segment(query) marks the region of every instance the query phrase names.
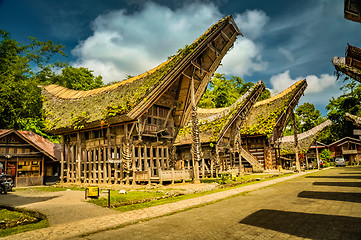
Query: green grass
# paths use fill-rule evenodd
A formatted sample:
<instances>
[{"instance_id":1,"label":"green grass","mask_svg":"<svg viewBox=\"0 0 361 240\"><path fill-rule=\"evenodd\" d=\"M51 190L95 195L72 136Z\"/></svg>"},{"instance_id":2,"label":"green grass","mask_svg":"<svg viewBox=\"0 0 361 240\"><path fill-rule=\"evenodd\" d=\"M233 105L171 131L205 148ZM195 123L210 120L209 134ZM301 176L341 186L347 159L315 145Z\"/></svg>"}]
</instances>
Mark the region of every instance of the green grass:
<instances>
[{"instance_id":1,"label":"green grass","mask_svg":"<svg viewBox=\"0 0 361 240\"><path fill-rule=\"evenodd\" d=\"M227 184L223 185L222 188L208 191L188 194L184 195L172 196L158 200L146 201L139 203L129 204L125 204L121 205L114 202L116 198L111 198L111 205L116 207L111 208L113 209L122 212L130 211L140 209L171 203L188 199L204 196L210 194L224 191L245 186L273 179L289 176L294 173L289 174L271 175L264 174L266 175L255 175L255 177L247 177L241 182L236 183L234 182ZM121 196L127 198L127 194L133 194L140 198L137 199L149 199L149 194L146 198L145 192L137 191L133 191ZM101 198L96 200L91 200L91 202L97 204L101 206L107 206L107 198ZM135 197L133 196L129 196L129 200ZM254 180L256 179L261 179L258 181ZM111 194L114 192L112 190Z\"/></svg>"},{"instance_id":2,"label":"green grass","mask_svg":"<svg viewBox=\"0 0 361 240\"><path fill-rule=\"evenodd\" d=\"M39 221L38 220L35 216L35 212L29 212L21 210L21 211L10 210L2 208L0 208L0 224L1 222L0 227L0 237L4 237L9 235L16 234L22 232L29 231L46 227L50 226L49 225L48 219L44 219ZM19 221L24 223L23 225L16 225ZM26 221L31 223L26 224L25 225ZM8 227L5 226L7 223Z\"/></svg>"},{"instance_id":3,"label":"green grass","mask_svg":"<svg viewBox=\"0 0 361 240\"><path fill-rule=\"evenodd\" d=\"M120 194L119 191L111 191L110 198L112 207L134 204L140 202L145 202L161 198L166 196L167 195L163 192L155 191L130 191L125 194ZM107 197L101 197L103 198L89 200L89 202L102 206L106 206L108 205L108 201Z\"/></svg>"}]
</instances>

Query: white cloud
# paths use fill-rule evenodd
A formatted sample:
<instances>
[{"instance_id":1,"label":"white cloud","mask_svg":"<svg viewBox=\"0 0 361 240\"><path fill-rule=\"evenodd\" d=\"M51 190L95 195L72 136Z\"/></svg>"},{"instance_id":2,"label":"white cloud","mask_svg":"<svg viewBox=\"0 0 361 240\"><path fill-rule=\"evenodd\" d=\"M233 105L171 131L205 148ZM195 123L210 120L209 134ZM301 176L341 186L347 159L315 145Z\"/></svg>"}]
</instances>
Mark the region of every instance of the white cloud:
<instances>
[{"instance_id":1,"label":"white cloud","mask_svg":"<svg viewBox=\"0 0 361 240\"><path fill-rule=\"evenodd\" d=\"M130 14L123 9L117 10L97 17L92 24L93 35L81 42L73 49L72 54L78 58L74 65L87 67L94 71L94 75L102 75L104 82L117 81L124 79L126 75L137 75L151 69L166 60L168 56L175 54L177 50L192 42L198 37L209 27L223 17L218 8L212 3L202 3L196 2L175 10L150 2L144 6L141 11ZM222 63L225 67L221 69L226 73L242 75L265 69L267 64L261 60L261 47L249 39L240 38L236 43L233 49L226 57ZM242 14L237 14L235 18L238 26L252 37L260 36L263 27L269 18L261 11L248 11Z\"/></svg>"},{"instance_id":2,"label":"white cloud","mask_svg":"<svg viewBox=\"0 0 361 240\"><path fill-rule=\"evenodd\" d=\"M257 10L248 10L241 14L236 14L235 21L241 32L244 34L245 38L239 37L235 43L233 49L226 55L222 61L222 66L216 71L230 75L236 75L242 77L246 75L251 75L253 72L265 70L269 64L267 62L262 60L262 53L263 47L255 42L253 39L261 36L264 26L268 23L269 18L263 11Z\"/></svg>"},{"instance_id":3,"label":"white cloud","mask_svg":"<svg viewBox=\"0 0 361 240\"><path fill-rule=\"evenodd\" d=\"M227 74L228 75L236 75L242 77L245 75L250 75L252 72L265 70L267 67L267 62L262 61L261 55L261 51L262 47L257 45L256 43L248 39L238 39L234 45L233 49L226 55L222 61L222 66L219 67L218 72Z\"/></svg>"},{"instance_id":4,"label":"white cloud","mask_svg":"<svg viewBox=\"0 0 361 240\"><path fill-rule=\"evenodd\" d=\"M287 49L283 48L284 47L279 47L279 52L283 54L289 62L294 62L295 60L295 58L292 52Z\"/></svg>"},{"instance_id":5,"label":"white cloud","mask_svg":"<svg viewBox=\"0 0 361 240\"><path fill-rule=\"evenodd\" d=\"M271 76L270 81L273 87L272 92L274 93L278 93L282 91L290 86L296 82L300 80L305 79L307 80L308 86L305 92L306 96L308 94L312 94L321 92L326 89L332 86L336 86L336 76L331 75L327 74L322 74L318 77L314 75L309 75L305 77L299 77L293 80L290 76L290 72L291 71L287 70L283 73L281 73L277 75Z\"/></svg>"},{"instance_id":6,"label":"white cloud","mask_svg":"<svg viewBox=\"0 0 361 240\"><path fill-rule=\"evenodd\" d=\"M264 27L267 23L269 19L269 18L263 11L259 10L245 10L247 11L241 14L237 14L235 18L235 21L237 25L246 38L253 39L257 38L262 35L263 31L264 31Z\"/></svg>"}]
</instances>

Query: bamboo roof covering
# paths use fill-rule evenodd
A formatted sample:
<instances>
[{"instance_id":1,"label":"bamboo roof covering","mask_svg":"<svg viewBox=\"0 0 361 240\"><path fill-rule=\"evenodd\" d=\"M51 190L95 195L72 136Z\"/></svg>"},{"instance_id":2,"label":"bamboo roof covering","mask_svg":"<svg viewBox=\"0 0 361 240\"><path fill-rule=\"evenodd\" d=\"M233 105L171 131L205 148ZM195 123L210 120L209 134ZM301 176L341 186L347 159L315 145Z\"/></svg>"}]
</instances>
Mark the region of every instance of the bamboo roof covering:
<instances>
[{"instance_id":1,"label":"bamboo roof covering","mask_svg":"<svg viewBox=\"0 0 361 240\"><path fill-rule=\"evenodd\" d=\"M352 21L361 23L361 2L358 0L345 0L344 3L344 18Z\"/></svg>"},{"instance_id":2,"label":"bamboo roof covering","mask_svg":"<svg viewBox=\"0 0 361 240\"><path fill-rule=\"evenodd\" d=\"M259 81L235 102L235 103L228 107L222 108L216 108L208 109L200 108L196 111L199 113L199 121L200 139L201 143L205 143L218 142L222 138L224 134L230 127L235 121L240 116L244 118L248 114L249 110L255 102L258 97L265 87L264 83L261 81ZM192 127L190 122L188 125L181 129L180 129L177 137L175 143L178 145L184 145L192 143Z\"/></svg>"},{"instance_id":3,"label":"bamboo roof covering","mask_svg":"<svg viewBox=\"0 0 361 240\"><path fill-rule=\"evenodd\" d=\"M300 153L306 153L314 142L320 133L327 127L333 124L331 120L328 120L324 122L307 131L297 135L298 141L298 148ZM293 135L289 136L285 136L277 140L280 143L281 155L294 154L295 154L295 149L294 136Z\"/></svg>"},{"instance_id":4,"label":"bamboo roof covering","mask_svg":"<svg viewBox=\"0 0 361 240\"><path fill-rule=\"evenodd\" d=\"M294 109L307 86L306 80L300 80L291 86L280 93L270 98L256 103L251 110L251 111L241 129L241 135L266 135L275 139L277 139L282 136L285 127Z\"/></svg>"},{"instance_id":5,"label":"bamboo roof covering","mask_svg":"<svg viewBox=\"0 0 361 240\"><path fill-rule=\"evenodd\" d=\"M219 65L223 57L232 46L237 36L241 34L233 20L232 16L227 16L212 26L191 44L183 49L162 64L138 76L101 88L85 91L72 90L56 85L42 86L42 92L44 99L44 107L46 114L46 127L48 131L57 134L73 132L83 128L91 128L124 122L133 121L140 117L174 85L178 86L177 96L174 103L177 107L174 114L176 127L182 127L187 123L190 112L190 83L189 76L195 76L195 97L197 103L205 90L210 78Z\"/></svg>"}]
</instances>

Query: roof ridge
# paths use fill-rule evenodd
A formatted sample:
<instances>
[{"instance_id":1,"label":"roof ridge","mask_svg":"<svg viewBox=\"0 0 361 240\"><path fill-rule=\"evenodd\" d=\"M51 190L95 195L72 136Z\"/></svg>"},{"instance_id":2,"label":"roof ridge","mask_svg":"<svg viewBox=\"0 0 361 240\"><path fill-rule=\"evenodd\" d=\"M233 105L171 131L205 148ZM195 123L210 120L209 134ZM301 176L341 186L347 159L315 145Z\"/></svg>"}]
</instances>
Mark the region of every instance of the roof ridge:
<instances>
[{"instance_id":1,"label":"roof ridge","mask_svg":"<svg viewBox=\"0 0 361 240\"><path fill-rule=\"evenodd\" d=\"M286 89L281 92L282 93L277 94L270 98L260 101L255 104L255 107L257 107L257 106L269 103L275 100L284 96L296 88L303 82L307 80L305 79L303 79L298 81Z\"/></svg>"}]
</instances>

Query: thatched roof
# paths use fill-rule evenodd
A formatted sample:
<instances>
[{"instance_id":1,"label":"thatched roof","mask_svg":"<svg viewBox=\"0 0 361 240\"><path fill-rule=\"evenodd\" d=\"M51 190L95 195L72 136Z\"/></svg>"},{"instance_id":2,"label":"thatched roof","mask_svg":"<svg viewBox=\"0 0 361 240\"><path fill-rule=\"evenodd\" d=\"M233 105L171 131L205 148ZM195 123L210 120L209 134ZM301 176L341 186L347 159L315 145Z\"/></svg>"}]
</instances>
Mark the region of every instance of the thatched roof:
<instances>
[{"instance_id":1,"label":"thatched roof","mask_svg":"<svg viewBox=\"0 0 361 240\"><path fill-rule=\"evenodd\" d=\"M42 92L45 98L44 103L44 108L46 112L46 118L47 128L50 132L59 133L74 131L74 129L95 127L103 125L136 120L160 98L169 88L175 84L181 85L179 92L176 113L177 119L183 119L178 125L184 125L189 114L189 104L180 97L185 96L187 99L189 85L184 86L183 76L190 76L192 68L197 76L196 93L197 102L205 89L211 76L218 66L223 57L233 44L237 35L241 34L233 20L232 16L227 16L212 26L202 35L190 45L181 50L175 55L168 60L157 67L140 75L109 86L87 91L77 91L54 85L44 86ZM207 60L203 55L207 51Z\"/></svg>"},{"instance_id":2,"label":"thatched roof","mask_svg":"<svg viewBox=\"0 0 361 240\"><path fill-rule=\"evenodd\" d=\"M298 149L300 153L306 153L314 142L318 136L325 128L331 125L332 125L332 121L328 120L311 129L307 131L297 135L298 139ZM280 151L281 155L293 154L295 153L295 149L294 136L292 135L290 136L285 136L279 139L278 141L280 144Z\"/></svg>"},{"instance_id":3,"label":"thatched roof","mask_svg":"<svg viewBox=\"0 0 361 240\"><path fill-rule=\"evenodd\" d=\"M361 23L361 2L358 0L345 0L344 3L344 17L349 20Z\"/></svg>"},{"instance_id":4,"label":"thatched roof","mask_svg":"<svg viewBox=\"0 0 361 240\"><path fill-rule=\"evenodd\" d=\"M282 136L284 129L287 124L290 117L293 111L304 91L307 86L306 80L300 80L282 92L270 98L256 103L247 118L241 130L241 134L246 135L267 135L267 137L271 137L277 139Z\"/></svg>"},{"instance_id":5,"label":"thatched roof","mask_svg":"<svg viewBox=\"0 0 361 240\"><path fill-rule=\"evenodd\" d=\"M219 142L226 132L235 121L238 117L242 116L244 118L248 114L249 110L252 106L258 97L260 93L264 90L265 86L263 82L259 81L241 97L233 104L229 107L221 108L213 108L209 109L199 108L197 111L199 117L199 121L200 139L201 143ZM189 124L180 130L176 139L175 143L178 145L192 144L192 127L190 122Z\"/></svg>"}]
</instances>

